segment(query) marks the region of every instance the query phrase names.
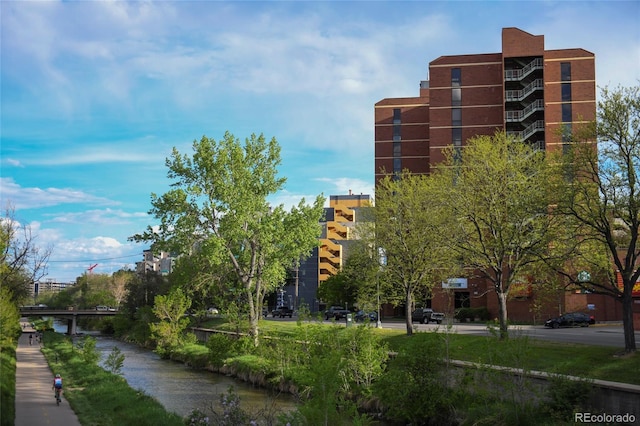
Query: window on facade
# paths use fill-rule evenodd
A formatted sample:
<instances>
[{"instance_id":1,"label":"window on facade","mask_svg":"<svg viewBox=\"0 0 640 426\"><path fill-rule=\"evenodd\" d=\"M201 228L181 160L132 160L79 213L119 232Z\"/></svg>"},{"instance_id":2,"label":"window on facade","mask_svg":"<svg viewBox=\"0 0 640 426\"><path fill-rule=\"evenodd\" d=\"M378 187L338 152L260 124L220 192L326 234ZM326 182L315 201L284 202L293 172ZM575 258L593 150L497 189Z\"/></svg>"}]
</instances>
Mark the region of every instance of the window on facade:
<instances>
[{"instance_id":1,"label":"window on facade","mask_svg":"<svg viewBox=\"0 0 640 426\"><path fill-rule=\"evenodd\" d=\"M453 87L451 92L452 98L452 106L460 106L461 104L461 88L459 87Z\"/></svg>"},{"instance_id":2,"label":"window on facade","mask_svg":"<svg viewBox=\"0 0 640 426\"><path fill-rule=\"evenodd\" d=\"M571 81L571 63L566 63L564 62L560 64L561 66L561 81Z\"/></svg>"},{"instance_id":3,"label":"window on facade","mask_svg":"<svg viewBox=\"0 0 640 426\"><path fill-rule=\"evenodd\" d=\"M458 127L459 128L452 128L452 142L454 146L461 146L462 144L462 129Z\"/></svg>"},{"instance_id":4,"label":"window on facade","mask_svg":"<svg viewBox=\"0 0 640 426\"><path fill-rule=\"evenodd\" d=\"M394 143L393 146L393 155L394 157L398 157L401 156L401 144L399 143Z\"/></svg>"},{"instance_id":5,"label":"window on facade","mask_svg":"<svg viewBox=\"0 0 640 426\"><path fill-rule=\"evenodd\" d=\"M402 171L401 164L402 166L401 158L394 158L393 161L393 172L398 174Z\"/></svg>"},{"instance_id":6,"label":"window on facade","mask_svg":"<svg viewBox=\"0 0 640 426\"><path fill-rule=\"evenodd\" d=\"M462 124L462 117L461 108L452 108L452 126L461 126Z\"/></svg>"},{"instance_id":7,"label":"window on facade","mask_svg":"<svg viewBox=\"0 0 640 426\"><path fill-rule=\"evenodd\" d=\"M393 111L393 124L400 124L401 122L401 109L398 108L394 108Z\"/></svg>"},{"instance_id":8,"label":"window on facade","mask_svg":"<svg viewBox=\"0 0 640 426\"><path fill-rule=\"evenodd\" d=\"M564 102L571 101L571 83L562 83L561 86L561 100Z\"/></svg>"},{"instance_id":9,"label":"window on facade","mask_svg":"<svg viewBox=\"0 0 640 426\"><path fill-rule=\"evenodd\" d=\"M452 68L451 71L451 85L454 86L460 86L461 84L461 68Z\"/></svg>"},{"instance_id":10,"label":"window on facade","mask_svg":"<svg viewBox=\"0 0 640 426\"><path fill-rule=\"evenodd\" d=\"M568 103L564 103L563 105L562 103L562 121L563 123L567 123L572 122L572 104Z\"/></svg>"},{"instance_id":11,"label":"window on facade","mask_svg":"<svg viewBox=\"0 0 640 426\"><path fill-rule=\"evenodd\" d=\"M394 125L393 128L393 136L396 137L396 136L400 137L401 135L401 126L399 125Z\"/></svg>"}]
</instances>

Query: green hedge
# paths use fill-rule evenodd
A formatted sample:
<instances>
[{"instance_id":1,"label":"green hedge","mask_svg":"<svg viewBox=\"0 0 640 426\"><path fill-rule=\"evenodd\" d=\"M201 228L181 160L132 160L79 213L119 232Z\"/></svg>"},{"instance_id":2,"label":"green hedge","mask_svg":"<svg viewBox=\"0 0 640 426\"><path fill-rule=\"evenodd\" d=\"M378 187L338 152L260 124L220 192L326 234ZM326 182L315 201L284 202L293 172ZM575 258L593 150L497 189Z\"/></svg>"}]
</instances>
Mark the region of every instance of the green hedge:
<instances>
[{"instance_id":1,"label":"green hedge","mask_svg":"<svg viewBox=\"0 0 640 426\"><path fill-rule=\"evenodd\" d=\"M455 314L455 318L462 322L473 321L477 318L481 321L487 321L491 318L488 309L485 307L477 307L475 308L459 308Z\"/></svg>"}]
</instances>

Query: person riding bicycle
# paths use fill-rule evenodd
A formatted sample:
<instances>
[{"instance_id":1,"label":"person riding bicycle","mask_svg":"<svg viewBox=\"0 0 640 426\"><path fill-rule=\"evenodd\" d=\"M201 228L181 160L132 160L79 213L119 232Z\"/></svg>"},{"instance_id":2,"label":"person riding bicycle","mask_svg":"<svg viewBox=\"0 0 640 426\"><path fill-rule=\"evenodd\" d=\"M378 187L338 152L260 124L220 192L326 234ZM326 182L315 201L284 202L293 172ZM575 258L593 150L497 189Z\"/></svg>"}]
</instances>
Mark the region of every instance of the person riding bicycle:
<instances>
[{"instance_id":1,"label":"person riding bicycle","mask_svg":"<svg viewBox=\"0 0 640 426\"><path fill-rule=\"evenodd\" d=\"M56 373L53 383L52 389L55 389L55 395L56 399L59 399L59 396L62 390L63 385L61 375Z\"/></svg>"}]
</instances>

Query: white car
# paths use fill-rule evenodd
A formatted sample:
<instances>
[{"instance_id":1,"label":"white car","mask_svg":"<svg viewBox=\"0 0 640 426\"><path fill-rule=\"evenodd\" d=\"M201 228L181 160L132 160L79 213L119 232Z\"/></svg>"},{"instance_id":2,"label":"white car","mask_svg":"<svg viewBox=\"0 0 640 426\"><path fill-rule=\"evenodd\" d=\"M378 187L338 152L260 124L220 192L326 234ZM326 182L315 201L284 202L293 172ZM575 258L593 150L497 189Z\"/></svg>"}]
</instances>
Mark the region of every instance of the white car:
<instances>
[{"instance_id":1,"label":"white car","mask_svg":"<svg viewBox=\"0 0 640 426\"><path fill-rule=\"evenodd\" d=\"M217 315L219 314L219 310L218 309L214 307L211 307L207 309L207 313L210 315Z\"/></svg>"}]
</instances>

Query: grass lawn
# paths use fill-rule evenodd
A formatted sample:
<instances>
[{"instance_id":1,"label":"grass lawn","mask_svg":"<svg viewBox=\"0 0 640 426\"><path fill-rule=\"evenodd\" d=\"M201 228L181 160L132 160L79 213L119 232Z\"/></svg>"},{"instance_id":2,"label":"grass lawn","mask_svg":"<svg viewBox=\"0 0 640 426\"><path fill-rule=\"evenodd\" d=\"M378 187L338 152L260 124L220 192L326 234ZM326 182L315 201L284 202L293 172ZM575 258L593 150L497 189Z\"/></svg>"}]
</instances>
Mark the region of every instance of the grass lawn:
<instances>
[{"instance_id":1,"label":"grass lawn","mask_svg":"<svg viewBox=\"0 0 640 426\"><path fill-rule=\"evenodd\" d=\"M640 385L640 375L632 373L640 371L640 353L619 356L620 349L606 347L554 342L518 337L502 341L492 336L478 336L439 332L419 332L407 337L405 330L384 328L374 329L389 346L391 351L401 351L404 344L408 339L420 339L426 342L430 339L441 339L447 348L450 359L498 365L561 374ZM299 323L290 321L260 321L260 332L262 336L295 336ZM204 323L202 327L228 330L233 329L222 317Z\"/></svg>"}]
</instances>

